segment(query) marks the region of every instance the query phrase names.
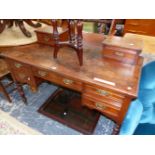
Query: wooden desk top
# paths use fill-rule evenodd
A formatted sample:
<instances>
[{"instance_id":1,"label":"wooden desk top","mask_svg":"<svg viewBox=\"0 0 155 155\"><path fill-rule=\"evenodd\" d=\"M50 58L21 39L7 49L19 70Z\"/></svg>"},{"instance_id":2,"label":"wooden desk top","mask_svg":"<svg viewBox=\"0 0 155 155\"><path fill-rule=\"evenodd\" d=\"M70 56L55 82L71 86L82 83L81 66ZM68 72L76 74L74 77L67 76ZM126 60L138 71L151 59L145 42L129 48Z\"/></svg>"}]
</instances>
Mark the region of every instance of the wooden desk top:
<instances>
[{"instance_id":1,"label":"wooden desk top","mask_svg":"<svg viewBox=\"0 0 155 155\"><path fill-rule=\"evenodd\" d=\"M73 49L67 47L61 48L57 59L53 59L53 48L49 46L40 44L35 44L17 47L11 48L1 49L2 54L1 55L7 58L13 59L23 63L27 64L50 71L55 72L63 76L63 75L69 77L78 81L82 81L89 84L99 87L105 87L113 90L133 97L137 96L139 81L142 64L143 60L140 56L137 66L127 64L123 64L108 59L102 58L101 52L102 46L102 42L104 39L103 35L99 34L89 34L85 33L83 37L84 37L84 49L83 62L84 62L83 66L79 66L79 65L76 53ZM102 80L113 82L115 86L96 81L94 78L98 78Z\"/></svg>"},{"instance_id":2,"label":"wooden desk top","mask_svg":"<svg viewBox=\"0 0 155 155\"><path fill-rule=\"evenodd\" d=\"M108 36L110 37L106 37L108 38L104 40L103 43L104 45L108 45L112 46L121 47L134 50L135 52L135 50L140 52L143 47L142 48L143 43L142 45L142 40L138 39L135 38L135 39L125 37L113 36Z\"/></svg>"}]
</instances>

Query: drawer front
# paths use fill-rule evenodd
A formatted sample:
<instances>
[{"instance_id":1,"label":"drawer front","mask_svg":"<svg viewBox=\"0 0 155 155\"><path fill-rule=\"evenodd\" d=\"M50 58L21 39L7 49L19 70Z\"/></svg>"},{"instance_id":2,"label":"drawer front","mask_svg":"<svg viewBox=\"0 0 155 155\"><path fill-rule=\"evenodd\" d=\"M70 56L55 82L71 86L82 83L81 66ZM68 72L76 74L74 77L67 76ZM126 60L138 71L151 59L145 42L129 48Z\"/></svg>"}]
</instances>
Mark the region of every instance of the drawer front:
<instances>
[{"instance_id":1,"label":"drawer front","mask_svg":"<svg viewBox=\"0 0 155 155\"><path fill-rule=\"evenodd\" d=\"M82 90L82 82L79 82L74 80L70 78L64 77L52 72L50 72L39 69L34 68L33 71L35 76L39 77L54 83L60 85L74 90L79 91L81 92Z\"/></svg>"},{"instance_id":2,"label":"drawer front","mask_svg":"<svg viewBox=\"0 0 155 155\"><path fill-rule=\"evenodd\" d=\"M41 43L49 45L54 46L54 42L52 32L51 34L47 33L40 32L36 31L37 37L38 42ZM68 36L68 31L65 31L61 33L60 32L59 37L60 41L68 41L69 37L68 38L69 34Z\"/></svg>"},{"instance_id":3,"label":"drawer front","mask_svg":"<svg viewBox=\"0 0 155 155\"><path fill-rule=\"evenodd\" d=\"M125 97L123 95L109 90L105 88L98 88L88 85L84 85L84 92L88 93L92 93L100 96L100 97L104 96L102 97L106 97L118 100L121 100Z\"/></svg>"},{"instance_id":4,"label":"drawer front","mask_svg":"<svg viewBox=\"0 0 155 155\"><path fill-rule=\"evenodd\" d=\"M127 31L134 32L132 33L136 32L134 33L146 34L148 32L148 28L150 28L146 25L131 25L127 24L129 25L125 25L124 31L126 32Z\"/></svg>"},{"instance_id":5,"label":"drawer front","mask_svg":"<svg viewBox=\"0 0 155 155\"><path fill-rule=\"evenodd\" d=\"M123 50L119 51L113 50L112 47L103 47L102 54L103 52L103 57L107 57L112 59L126 63L133 64L135 64L137 61L138 56L135 54L128 53L124 51L123 53Z\"/></svg>"},{"instance_id":6,"label":"drawer front","mask_svg":"<svg viewBox=\"0 0 155 155\"><path fill-rule=\"evenodd\" d=\"M84 88L84 94L89 95L87 96L91 96L96 99L107 102L107 103L120 108L122 105L123 101L125 97L123 95L115 93L116 92L112 92L106 89L103 89L102 87L102 89L94 87L87 85L85 85Z\"/></svg>"},{"instance_id":7,"label":"drawer front","mask_svg":"<svg viewBox=\"0 0 155 155\"><path fill-rule=\"evenodd\" d=\"M13 61L9 60L9 65L11 69L12 70L14 75L13 75L17 81L24 83L32 84L30 83L33 81L33 77L31 72L31 68L30 70L29 66L26 65L16 61Z\"/></svg>"},{"instance_id":8,"label":"drawer front","mask_svg":"<svg viewBox=\"0 0 155 155\"><path fill-rule=\"evenodd\" d=\"M140 20L138 19L128 19L130 20L126 19L125 21L125 25L126 24L139 25L140 25Z\"/></svg>"},{"instance_id":9,"label":"drawer front","mask_svg":"<svg viewBox=\"0 0 155 155\"><path fill-rule=\"evenodd\" d=\"M85 95L83 95L82 98L82 103L85 107L86 106L91 109L94 109L102 113L103 114L108 116L109 117L114 119L115 121L118 117L120 112L120 110L113 106L111 106L108 104L102 101L103 102L96 100L95 100Z\"/></svg>"},{"instance_id":10,"label":"drawer front","mask_svg":"<svg viewBox=\"0 0 155 155\"><path fill-rule=\"evenodd\" d=\"M38 32L36 32L37 36L37 40L40 44L41 43L49 45L54 46L54 42L52 38L52 35L47 34Z\"/></svg>"},{"instance_id":11,"label":"drawer front","mask_svg":"<svg viewBox=\"0 0 155 155\"><path fill-rule=\"evenodd\" d=\"M30 85L32 91L35 92L37 89L37 82L32 73L32 71L29 65L26 65L16 61L8 59L6 59L7 62L11 71L11 73L16 81L20 82L21 83L25 83L29 85Z\"/></svg>"},{"instance_id":12,"label":"drawer front","mask_svg":"<svg viewBox=\"0 0 155 155\"><path fill-rule=\"evenodd\" d=\"M154 20L150 19L126 19L126 20L125 24L136 25L143 25L141 26L145 25L149 25L147 26L154 24L155 24L155 20L153 19Z\"/></svg>"}]
</instances>

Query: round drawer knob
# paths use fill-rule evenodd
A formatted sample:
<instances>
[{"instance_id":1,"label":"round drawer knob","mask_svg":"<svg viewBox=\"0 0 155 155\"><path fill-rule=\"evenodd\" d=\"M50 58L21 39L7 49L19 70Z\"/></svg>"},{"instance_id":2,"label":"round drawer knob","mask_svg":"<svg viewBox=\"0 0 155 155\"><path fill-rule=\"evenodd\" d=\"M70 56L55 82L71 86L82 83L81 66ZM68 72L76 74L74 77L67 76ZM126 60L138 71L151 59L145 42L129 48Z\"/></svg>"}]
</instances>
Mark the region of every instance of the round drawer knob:
<instances>
[{"instance_id":1,"label":"round drawer knob","mask_svg":"<svg viewBox=\"0 0 155 155\"><path fill-rule=\"evenodd\" d=\"M27 80L30 81L30 77L28 77Z\"/></svg>"}]
</instances>

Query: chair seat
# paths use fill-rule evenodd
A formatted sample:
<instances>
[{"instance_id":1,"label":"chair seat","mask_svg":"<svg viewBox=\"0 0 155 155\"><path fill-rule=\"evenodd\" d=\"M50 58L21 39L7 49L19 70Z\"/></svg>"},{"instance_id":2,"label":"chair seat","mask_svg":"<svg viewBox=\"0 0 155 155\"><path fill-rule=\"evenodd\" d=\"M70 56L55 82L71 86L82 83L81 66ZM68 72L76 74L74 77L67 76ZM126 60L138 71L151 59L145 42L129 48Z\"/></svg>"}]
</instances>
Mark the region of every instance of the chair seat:
<instances>
[{"instance_id":1,"label":"chair seat","mask_svg":"<svg viewBox=\"0 0 155 155\"><path fill-rule=\"evenodd\" d=\"M126 118L124 120L119 133L121 135L132 135L134 132L137 126L138 125L141 118L142 113L143 111L143 107L141 102L137 99L137 100L132 101L132 103L131 103L128 111L126 115Z\"/></svg>"},{"instance_id":2,"label":"chair seat","mask_svg":"<svg viewBox=\"0 0 155 155\"><path fill-rule=\"evenodd\" d=\"M139 103L138 105L136 102L132 102L129 108L125 118L121 127L120 134L129 135L134 134L134 132L138 125L139 126L144 126L144 124L148 124L150 126L153 124L155 124L155 61L153 61L147 64L143 67L141 77L139 90L137 102L138 100L140 104L141 102L141 108ZM143 133L145 133L144 130L141 130L140 135L143 131ZM137 129L136 134L138 134L138 131Z\"/></svg>"}]
</instances>

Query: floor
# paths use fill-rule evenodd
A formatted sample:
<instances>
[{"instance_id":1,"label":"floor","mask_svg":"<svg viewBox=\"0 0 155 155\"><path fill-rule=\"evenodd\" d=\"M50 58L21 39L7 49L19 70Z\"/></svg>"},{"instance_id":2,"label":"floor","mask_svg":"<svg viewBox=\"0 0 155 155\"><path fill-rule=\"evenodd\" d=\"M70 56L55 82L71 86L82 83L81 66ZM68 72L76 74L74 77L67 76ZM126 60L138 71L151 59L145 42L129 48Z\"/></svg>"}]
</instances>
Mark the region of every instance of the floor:
<instances>
[{"instance_id":1,"label":"floor","mask_svg":"<svg viewBox=\"0 0 155 155\"><path fill-rule=\"evenodd\" d=\"M17 92L15 92L11 93L11 97L13 101L13 104L8 103L2 95L0 93L0 108L7 113L26 125L46 135L79 135L83 134L79 132L64 125L45 116L41 114L37 111L39 108L44 102L51 94L53 92L57 89L57 86L47 83L42 83L39 87L39 89L37 93L32 93L27 85L24 85L24 89L26 96L28 100L28 105L25 105L22 101L20 97ZM103 116L100 117L100 118L93 134L96 135L108 135L112 133L113 128L115 124L110 120ZM8 81L3 81L6 82Z\"/></svg>"}]
</instances>

